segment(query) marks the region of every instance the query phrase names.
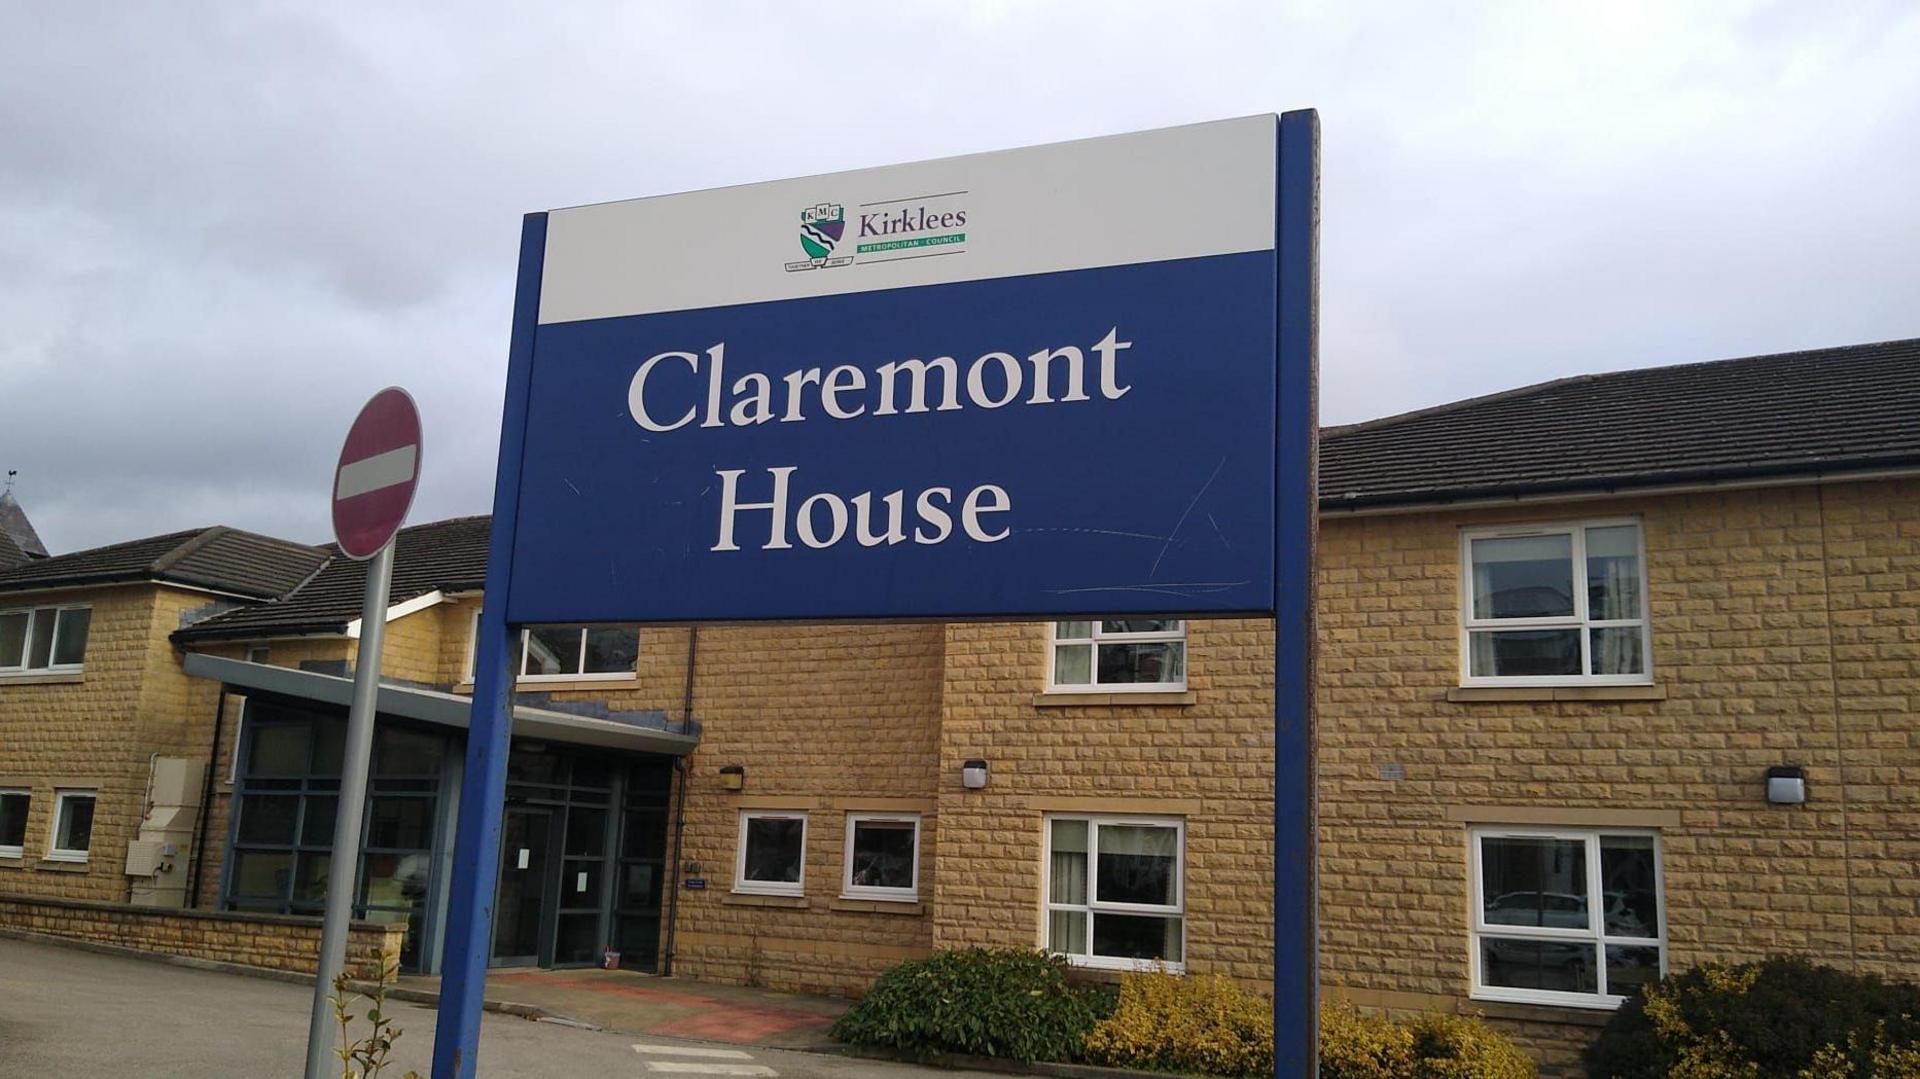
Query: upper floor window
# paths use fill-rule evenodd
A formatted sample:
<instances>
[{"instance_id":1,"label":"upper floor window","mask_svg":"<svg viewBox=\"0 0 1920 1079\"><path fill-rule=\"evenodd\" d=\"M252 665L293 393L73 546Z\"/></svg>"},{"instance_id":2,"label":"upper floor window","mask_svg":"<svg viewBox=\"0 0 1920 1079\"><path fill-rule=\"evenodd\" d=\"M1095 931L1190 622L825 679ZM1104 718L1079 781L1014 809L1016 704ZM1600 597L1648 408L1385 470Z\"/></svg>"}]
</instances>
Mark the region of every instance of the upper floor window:
<instances>
[{"instance_id":1,"label":"upper floor window","mask_svg":"<svg viewBox=\"0 0 1920 1079\"><path fill-rule=\"evenodd\" d=\"M1646 606L1646 587L1640 525L1632 521L1607 521L1558 526L1503 528L1463 531L1463 685L1645 684L1651 681L1651 653Z\"/></svg>"},{"instance_id":2,"label":"upper floor window","mask_svg":"<svg viewBox=\"0 0 1920 1079\"><path fill-rule=\"evenodd\" d=\"M1124 619L1095 621L1060 621L1053 623L1049 675L1049 688L1062 691L1121 691L1184 690L1186 682L1186 623L1177 619Z\"/></svg>"},{"instance_id":3,"label":"upper floor window","mask_svg":"<svg viewBox=\"0 0 1920 1079\"><path fill-rule=\"evenodd\" d=\"M1640 985L1659 980L1666 965L1658 836L1649 832L1488 827L1471 833L1474 905L1472 971L1475 998L1592 1007L1616 1007Z\"/></svg>"},{"instance_id":4,"label":"upper floor window","mask_svg":"<svg viewBox=\"0 0 1920 1079\"><path fill-rule=\"evenodd\" d=\"M639 647L639 627L632 625L573 625L532 626L523 630L517 658L517 678L522 681L600 679L629 679L635 677ZM473 617L468 656L468 672L471 677L479 617L477 610Z\"/></svg>"},{"instance_id":5,"label":"upper floor window","mask_svg":"<svg viewBox=\"0 0 1920 1079\"><path fill-rule=\"evenodd\" d=\"M91 612L88 606L47 606L0 610L0 673L77 671L81 669L86 648Z\"/></svg>"}]
</instances>

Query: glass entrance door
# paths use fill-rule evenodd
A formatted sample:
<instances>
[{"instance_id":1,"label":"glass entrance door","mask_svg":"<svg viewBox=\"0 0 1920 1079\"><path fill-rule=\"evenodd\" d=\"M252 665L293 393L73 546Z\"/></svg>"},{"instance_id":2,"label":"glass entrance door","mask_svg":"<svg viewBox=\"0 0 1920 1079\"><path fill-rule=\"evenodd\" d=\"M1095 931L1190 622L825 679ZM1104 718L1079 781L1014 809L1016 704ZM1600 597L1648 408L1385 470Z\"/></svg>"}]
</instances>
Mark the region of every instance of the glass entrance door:
<instances>
[{"instance_id":1,"label":"glass entrance door","mask_svg":"<svg viewBox=\"0 0 1920 1079\"><path fill-rule=\"evenodd\" d=\"M493 965L536 965L542 957L542 934L551 919L545 917L547 905L549 841L552 828L552 809L507 807L503 819L501 860L494 927Z\"/></svg>"}]
</instances>

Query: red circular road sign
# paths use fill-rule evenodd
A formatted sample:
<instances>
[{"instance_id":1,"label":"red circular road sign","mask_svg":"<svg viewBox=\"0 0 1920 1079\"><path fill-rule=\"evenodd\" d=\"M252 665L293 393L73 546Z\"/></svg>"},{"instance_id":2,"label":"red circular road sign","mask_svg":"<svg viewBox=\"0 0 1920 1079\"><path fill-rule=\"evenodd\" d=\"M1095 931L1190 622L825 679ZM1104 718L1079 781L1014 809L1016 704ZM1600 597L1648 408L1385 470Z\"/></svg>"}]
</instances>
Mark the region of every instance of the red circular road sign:
<instances>
[{"instance_id":1,"label":"red circular road sign","mask_svg":"<svg viewBox=\"0 0 1920 1079\"><path fill-rule=\"evenodd\" d=\"M335 535L344 554L359 561L370 558L387 544L404 521L417 488L422 439L420 418L412 398L405 390L391 386L374 395L360 411L348 433L337 464L332 499L332 517Z\"/></svg>"}]
</instances>

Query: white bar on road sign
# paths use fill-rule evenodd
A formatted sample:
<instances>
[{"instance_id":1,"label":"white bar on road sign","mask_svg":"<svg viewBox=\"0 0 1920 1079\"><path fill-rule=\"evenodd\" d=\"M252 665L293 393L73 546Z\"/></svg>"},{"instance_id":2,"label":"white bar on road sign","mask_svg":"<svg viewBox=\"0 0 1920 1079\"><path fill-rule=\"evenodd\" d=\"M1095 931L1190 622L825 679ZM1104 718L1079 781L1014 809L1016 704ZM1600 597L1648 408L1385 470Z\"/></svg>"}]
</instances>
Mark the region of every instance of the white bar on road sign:
<instances>
[{"instance_id":1,"label":"white bar on road sign","mask_svg":"<svg viewBox=\"0 0 1920 1079\"><path fill-rule=\"evenodd\" d=\"M418 446L405 446L363 459L344 466L339 471L335 499L340 500L398 485L413 479L417 464Z\"/></svg>"}]
</instances>

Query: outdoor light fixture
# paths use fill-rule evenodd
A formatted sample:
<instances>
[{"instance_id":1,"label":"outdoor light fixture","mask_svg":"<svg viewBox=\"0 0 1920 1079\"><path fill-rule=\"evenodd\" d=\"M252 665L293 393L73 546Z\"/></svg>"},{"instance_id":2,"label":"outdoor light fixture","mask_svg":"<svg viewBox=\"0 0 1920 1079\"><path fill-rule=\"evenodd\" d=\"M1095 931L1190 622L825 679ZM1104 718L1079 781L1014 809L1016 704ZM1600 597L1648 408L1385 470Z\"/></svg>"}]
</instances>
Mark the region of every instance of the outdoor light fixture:
<instances>
[{"instance_id":1,"label":"outdoor light fixture","mask_svg":"<svg viewBox=\"0 0 1920 1079\"><path fill-rule=\"evenodd\" d=\"M724 790L731 791L741 791L744 787L745 767L740 764L730 764L721 768L720 773Z\"/></svg>"},{"instance_id":2,"label":"outdoor light fixture","mask_svg":"<svg viewBox=\"0 0 1920 1079\"><path fill-rule=\"evenodd\" d=\"M1767 773L1767 798L1770 803L1780 805L1796 805L1806 803L1805 770L1799 766L1771 766Z\"/></svg>"},{"instance_id":3,"label":"outdoor light fixture","mask_svg":"<svg viewBox=\"0 0 1920 1079\"><path fill-rule=\"evenodd\" d=\"M988 762L983 759L971 759L964 762L962 772L963 788L971 790L977 790L987 788L989 780L989 769Z\"/></svg>"}]
</instances>

